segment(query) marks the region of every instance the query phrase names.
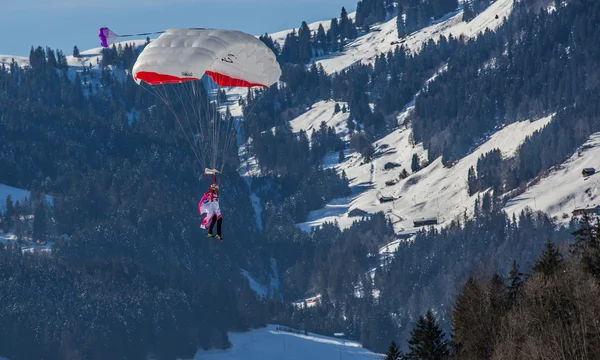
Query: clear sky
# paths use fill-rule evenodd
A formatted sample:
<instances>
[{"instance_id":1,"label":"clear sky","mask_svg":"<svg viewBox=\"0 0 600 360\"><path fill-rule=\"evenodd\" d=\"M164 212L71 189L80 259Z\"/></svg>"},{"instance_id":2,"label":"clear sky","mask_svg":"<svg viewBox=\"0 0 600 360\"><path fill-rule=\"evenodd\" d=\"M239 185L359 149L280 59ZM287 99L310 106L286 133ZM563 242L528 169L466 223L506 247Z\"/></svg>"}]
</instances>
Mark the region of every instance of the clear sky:
<instances>
[{"instance_id":1,"label":"clear sky","mask_svg":"<svg viewBox=\"0 0 600 360\"><path fill-rule=\"evenodd\" d=\"M124 34L159 31L171 27L211 27L241 30L256 35L266 32L274 32L291 28L297 28L303 20L310 22L329 19L339 15L343 5L350 12L355 11L357 0L95 0L5 0L0 6L0 54L28 56L31 46L49 46L55 49L62 49L66 55L70 55L75 44L82 50L99 46L97 34L99 27L107 26L117 33Z\"/></svg>"}]
</instances>

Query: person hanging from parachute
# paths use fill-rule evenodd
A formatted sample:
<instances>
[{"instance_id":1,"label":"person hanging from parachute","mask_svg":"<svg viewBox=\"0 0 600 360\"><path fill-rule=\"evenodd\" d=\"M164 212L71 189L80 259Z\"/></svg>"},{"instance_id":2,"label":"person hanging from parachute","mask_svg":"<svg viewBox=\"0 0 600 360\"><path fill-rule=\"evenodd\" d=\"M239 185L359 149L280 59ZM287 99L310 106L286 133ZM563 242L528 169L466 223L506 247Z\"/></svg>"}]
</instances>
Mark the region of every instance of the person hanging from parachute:
<instances>
[{"instance_id":1,"label":"person hanging from parachute","mask_svg":"<svg viewBox=\"0 0 600 360\"><path fill-rule=\"evenodd\" d=\"M119 35L107 28L101 28L99 32L100 43L104 47L110 46L120 37L160 34L158 38L146 44L135 63L131 73L136 83L153 94L166 105L173 115L192 150L202 173L213 176L209 191L201 198L198 208L199 215L207 214L200 227L208 230L208 236L213 238L213 227L217 225L217 238L223 241L221 230L223 220L219 204L219 183L216 178L216 174L222 175L228 159L237 156L236 145L237 133L233 118L221 115L224 107L218 95L222 87L267 88L277 83L282 73L274 52L255 36L234 30L227 30L196 28L175 28L153 33L126 35ZM187 132L181 119L187 119ZM209 93L205 88L205 84L213 87Z\"/></svg>"},{"instance_id":2,"label":"person hanging from parachute","mask_svg":"<svg viewBox=\"0 0 600 360\"><path fill-rule=\"evenodd\" d=\"M208 237L214 237L213 229L216 222L217 230L216 238L224 242L222 235L222 216L219 205L219 197L218 192L219 188L217 184L212 184L201 199L198 205L198 212L201 217L206 212L206 216L202 221L200 228L208 230Z\"/></svg>"}]
</instances>

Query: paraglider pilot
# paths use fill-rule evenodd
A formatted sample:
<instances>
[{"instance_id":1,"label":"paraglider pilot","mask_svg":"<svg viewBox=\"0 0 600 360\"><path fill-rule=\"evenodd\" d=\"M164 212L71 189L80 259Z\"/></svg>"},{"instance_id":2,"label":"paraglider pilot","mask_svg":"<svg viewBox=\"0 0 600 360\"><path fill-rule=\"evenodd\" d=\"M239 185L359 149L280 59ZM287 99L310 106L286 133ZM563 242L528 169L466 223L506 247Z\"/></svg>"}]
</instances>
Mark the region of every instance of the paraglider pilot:
<instances>
[{"instance_id":1,"label":"paraglider pilot","mask_svg":"<svg viewBox=\"0 0 600 360\"><path fill-rule=\"evenodd\" d=\"M200 216L205 213L208 215L202 220L200 227L208 230L208 237L214 237L213 230L215 223L217 224L217 233L216 238L222 241L224 241L221 230L222 230L222 216L219 205L218 188L218 184L212 184L201 199L198 205L198 211Z\"/></svg>"}]
</instances>

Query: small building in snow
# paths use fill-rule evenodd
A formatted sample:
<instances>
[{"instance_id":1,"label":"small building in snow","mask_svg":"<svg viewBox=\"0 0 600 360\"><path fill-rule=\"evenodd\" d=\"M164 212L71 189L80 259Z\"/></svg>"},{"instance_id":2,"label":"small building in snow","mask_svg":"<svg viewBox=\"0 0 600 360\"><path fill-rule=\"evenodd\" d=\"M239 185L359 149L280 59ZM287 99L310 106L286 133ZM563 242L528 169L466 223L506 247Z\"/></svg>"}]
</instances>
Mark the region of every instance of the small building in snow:
<instances>
[{"instance_id":1,"label":"small building in snow","mask_svg":"<svg viewBox=\"0 0 600 360\"><path fill-rule=\"evenodd\" d=\"M359 208L356 208L352 210L348 213L349 218L350 217L366 217L371 215L367 212Z\"/></svg>"},{"instance_id":2,"label":"small building in snow","mask_svg":"<svg viewBox=\"0 0 600 360\"><path fill-rule=\"evenodd\" d=\"M438 223L438 222L437 218L423 218L425 219L415 220L414 221L414 227L419 227L433 225L437 225Z\"/></svg>"},{"instance_id":3,"label":"small building in snow","mask_svg":"<svg viewBox=\"0 0 600 360\"><path fill-rule=\"evenodd\" d=\"M390 170L401 166L401 164L394 162L387 162L384 166L384 170Z\"/></svg>"},{"instance_id":4,"label":"small building in snow","mask_svg":"<svg viewBox=\"0 0 600 360\"><path fill-rule=\"evenodd\" d=\"M584 168L582 172L582 175L585 177L590 176L596 173L594 168Z\"/></svg>"},{"instance_id":5,"label":"small building in snow","mask_svg":"<svg viewBox=\"0 0 600 360\"><path fill-rule=\"evenodd\" d=\"M582 208L576 209L572 212L573 216L581 216L586 214L591 215L600 215L600 206L596 206L594 207Z\"/></svg>"}]
</instances>

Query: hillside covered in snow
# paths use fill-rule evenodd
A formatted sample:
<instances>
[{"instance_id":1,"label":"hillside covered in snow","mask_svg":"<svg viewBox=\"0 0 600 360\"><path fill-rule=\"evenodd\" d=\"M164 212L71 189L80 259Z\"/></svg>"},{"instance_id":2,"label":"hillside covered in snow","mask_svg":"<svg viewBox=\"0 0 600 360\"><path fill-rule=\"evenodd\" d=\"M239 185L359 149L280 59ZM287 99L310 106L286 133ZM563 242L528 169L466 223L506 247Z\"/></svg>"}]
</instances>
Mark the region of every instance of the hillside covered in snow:
<instances>
[{"instance_id":1,"label":"hillside covered in snow","mask_svg":"<svg viewBox=\"0 0 600 360\"><path fill-rule=\"evenodd\" d=\"M232 344L230 349L222 350L199 351L193 360L255 360L278 359L305 359L324 360L333 358L338 359L371 360L382 359L383 355L374 353L365 349L357 342L314 334L275 325L269 325L265 328L253 330L246 333L228 333Z\"/></svg>"}]
</instances>

